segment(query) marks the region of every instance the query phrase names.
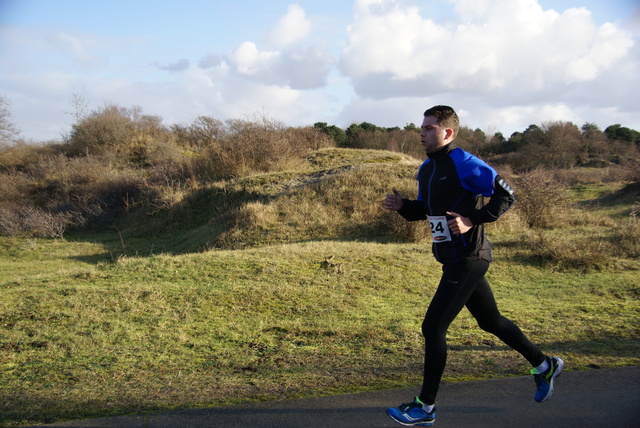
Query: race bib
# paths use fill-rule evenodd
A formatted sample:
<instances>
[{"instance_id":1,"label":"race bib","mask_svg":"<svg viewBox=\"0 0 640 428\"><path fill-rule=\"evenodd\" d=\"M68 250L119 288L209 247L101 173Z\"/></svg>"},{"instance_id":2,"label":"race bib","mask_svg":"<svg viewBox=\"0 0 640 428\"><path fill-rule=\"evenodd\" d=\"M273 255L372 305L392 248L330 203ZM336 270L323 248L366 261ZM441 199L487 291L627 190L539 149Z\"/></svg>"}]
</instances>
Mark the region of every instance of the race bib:
<instances>
[{"instance_id":1,"label":"race bib","mask_svg":"<svg viewBox=\"0 0 640 428\"><path fill-rule=\"evenodd\" d=\"M438 243L450 241L452 240L450 230L447 224L446 216L428 216L428 221L429 219L431 229L432 239L434 243Z\"/></svg>"}]
</instances>

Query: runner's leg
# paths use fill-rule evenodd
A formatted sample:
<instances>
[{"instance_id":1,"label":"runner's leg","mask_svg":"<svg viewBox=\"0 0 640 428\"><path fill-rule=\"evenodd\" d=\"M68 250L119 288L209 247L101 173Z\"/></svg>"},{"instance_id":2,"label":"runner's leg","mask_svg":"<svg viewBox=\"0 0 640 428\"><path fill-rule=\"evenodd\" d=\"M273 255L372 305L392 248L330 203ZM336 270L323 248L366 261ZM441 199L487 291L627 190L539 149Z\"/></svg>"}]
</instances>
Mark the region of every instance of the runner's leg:
<instances>
[{"instance_id":1,"label":"runner's leg","mask_svg":"<svg viewBox=\"0 0 640 428\"><path fill-rule=\"evenodd\" d=\"M479 325L482 329L495 335L506 344L521 354L535 367L542 363L545 358L544 354L532 343L528 339L516 324L500 314L491 287L484 276L476 286L468 300L466 306L477 321Z\"/></svg>"},{"instance_id":2,"label":"runner's leg","mask_svg":"<svg viewBox=\"0 0 640 428\"><path fill-rule=\"evenodd\" d=\"M422 331L425 338L425 353L424 376L422 390L419 397L421 401L427 404L434 404L447 357L447 351L446 334L449 326L468 301L476 286L483 278L489 266L489 262L481 260L463 264L443 265L443 274L437 290L427 310L422 326Z\"/></svg>"}]
</instances>

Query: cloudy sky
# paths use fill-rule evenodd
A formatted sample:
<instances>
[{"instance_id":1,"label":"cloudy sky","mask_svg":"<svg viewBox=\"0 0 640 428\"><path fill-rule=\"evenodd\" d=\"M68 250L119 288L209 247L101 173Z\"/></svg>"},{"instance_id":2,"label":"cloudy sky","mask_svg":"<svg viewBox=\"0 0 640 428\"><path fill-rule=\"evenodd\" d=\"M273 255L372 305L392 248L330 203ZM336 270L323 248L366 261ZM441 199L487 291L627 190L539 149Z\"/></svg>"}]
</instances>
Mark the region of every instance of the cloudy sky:
<instances>
[{"instance_id":1,"label":"cloudy sky","mask_svg":"<svg viewBox=\"0 0 640 428\"><path fill-rule=\"evenodd\" d=\"M640 131L640 2L636 0L257 0L121 0L99 1L73 0L0 0L0 94L10 101L11 120L28 140L42 141L61 138L74 121L72 96L80 96L91 112L109 102L124 107L140 106L144 113L162 117L165 124L188 123L201 114L221 119L253 117L260 113L294 127L323 122L343 127L364 121L387 127L420 124L422 111L435 104L449 104L459 111L463 125L509 136L513 131L522 131L530 125L560 120L577 124L594 123L602 128L618 123Z\"/></svg>"}]
</instances>

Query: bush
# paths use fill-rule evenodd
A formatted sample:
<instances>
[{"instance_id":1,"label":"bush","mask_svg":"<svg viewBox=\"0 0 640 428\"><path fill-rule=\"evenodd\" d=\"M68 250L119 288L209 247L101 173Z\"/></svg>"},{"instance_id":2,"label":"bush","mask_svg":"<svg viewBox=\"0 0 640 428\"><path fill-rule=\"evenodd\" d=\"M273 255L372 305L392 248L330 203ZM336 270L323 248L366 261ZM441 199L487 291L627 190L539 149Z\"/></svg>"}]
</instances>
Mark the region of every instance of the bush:
<instances>
[{"instance_id":1,"label":"bush","mask_svg":"<svg viewBox=\"0 0 640 428\"><path fill-rule=\"evenodd\" d=\"M133 117L137 114L137 110L131 110L113 105L106 105L73 125L70 133L67 137L64 149L67 156L78 156L99 155L111 151L118 151L132 137L134 130L134 121Z\"/></svg>"},{"instance_id":2,"label":"bush","mask_svg":"<svg viewBox=\"0 0 640 428\"><path fill-rule=\"evenodd\" d=\"M555 177L552 171L545 170L538 168L523 174L515 179L515 194L516 202L514 209L529 228L550 228L560 225L562 218L562 213L568 208L569 195L567 190Z\"/></svg>"},{"instance_id":3,"label":"bush","mask_svg":"<svg viewBox=\"0 0 640 428\"><path fill-rule=\"evenodd\" d=\"M40 145L32 144L18 143L12 146L0 148L0 171L11 173L18 171L24 171L40 161L41 159L61 154L56 145Z\"/></svg>"},{"instance_id":4,"label":"bush","mask_svg":"<svg viewBox=\"0 0 640 428\"><path fill-rule=\"evenodd\" d=\"M334 147L335 143L325 134L315 128L287 128L281 123L262 116L255 121L241 120L232 120L227 122L227 130L224 138L209 146L193 162L194 175L201 181L215 179L246 176L255 173L283 170L288 168L299 167L303 161L303 157L311 151L326 147Z\"/></svg>"},{"instance_id":5,"label":"bush","mask_svg":"<svg viewBox=\"0 0 640 428\"><path fill-rule=\"evenodd\" d=\"M35 158L32 164L23 164L18 171L15 167L0 174L0 204L3 219L0 229L4 234L32 236L62 237L65 231L73 227L80 227L126 208L141 198L146 182L130 172L114 170L95 157L66 158L63 154Z\"/></svg>"},{"instance_id":6,"label":"bush","mask_svg":"<svg viewBox=\"0 0 640 428\"><path fill-rule=\"evenodd\" d=\"M224 123L217 119L207 116L200 115L192 123L187 125L175 124L169 127L175 136L178 145L192 150L199 151L214 145L225 136L226 130Z\"/></svg>"},{"instance_id":7,"label":"bush","mask_svg":"<svg viewBox=\"0 0 640 428\"><path fill-rule=\"evenodd\" d=\"M68 212L64 213L53 213L37 207L0 207L0 231L9 236L29 236L52 238L62 238L67 228L74 224L73 214Z\"/></svg>"},{"instance_id":8,"label":"bush","mask_svg":"<svg viewBox=\"0 0 640 428\"><path fill-rule=\"evenodd\" d=\"M61 148L67 157L95 156L112 165L119 166L130 164L135 167L145 167L175 161L178 157L179 151L174 143L175 138L173 134L161 124L162 120L158 116L143 115L140 108L133 108L129 109L113 105L106 105L73 125L72 129Z\"/></svg>"}]
</instances>

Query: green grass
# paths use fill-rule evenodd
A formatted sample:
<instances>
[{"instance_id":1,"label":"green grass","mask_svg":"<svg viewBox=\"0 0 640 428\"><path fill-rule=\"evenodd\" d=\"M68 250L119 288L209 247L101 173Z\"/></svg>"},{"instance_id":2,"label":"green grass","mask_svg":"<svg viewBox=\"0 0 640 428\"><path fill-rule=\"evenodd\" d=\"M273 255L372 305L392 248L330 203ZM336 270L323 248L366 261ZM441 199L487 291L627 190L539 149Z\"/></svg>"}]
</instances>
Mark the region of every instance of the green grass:
<instances>
[{"instance_id":1,"label":"green grass","mask_svg":"<svg viewBox=\"0 0 640 428\"><path fill-rule=\"evenodd\" d=\"M0 420L3 427L68 419L234 403L241 401L298 397L419 385L422 355L421 319L441 273L425 244L385 244L331 241L319 241L231 251L217 251L180 255L159 254L144 257L114 256L114 244L1 238L0 245L2 256L0 290ZM496 261L488 273L503 312L517 323L546 352L563 355L569 370L639 364L640 358L637 270L588 273L556 272L529 264ZM455 381L527 374L525 360L477 327L466 311L454 323L449 334L451 351L444 381ZM340 270L322 263L331 254L333 263L343 263ZM497 259L509 255L497 245Z\"/></svg>"},{"instance_id":2,"label":"green grass","mask_svg":"<svg viewBox=\"0 0 640 428\"><path fill-rule=\"evenodd\" d=\"M615 219L628 220L630 212L629 208L638 198L638 193L640 186L638 183L631 184L621 187L621 183L596 183L577 185L571 188L571 192L574 200L582 206L589 207L596 207L600 213Z\"/></svg>"}]
</instances>

